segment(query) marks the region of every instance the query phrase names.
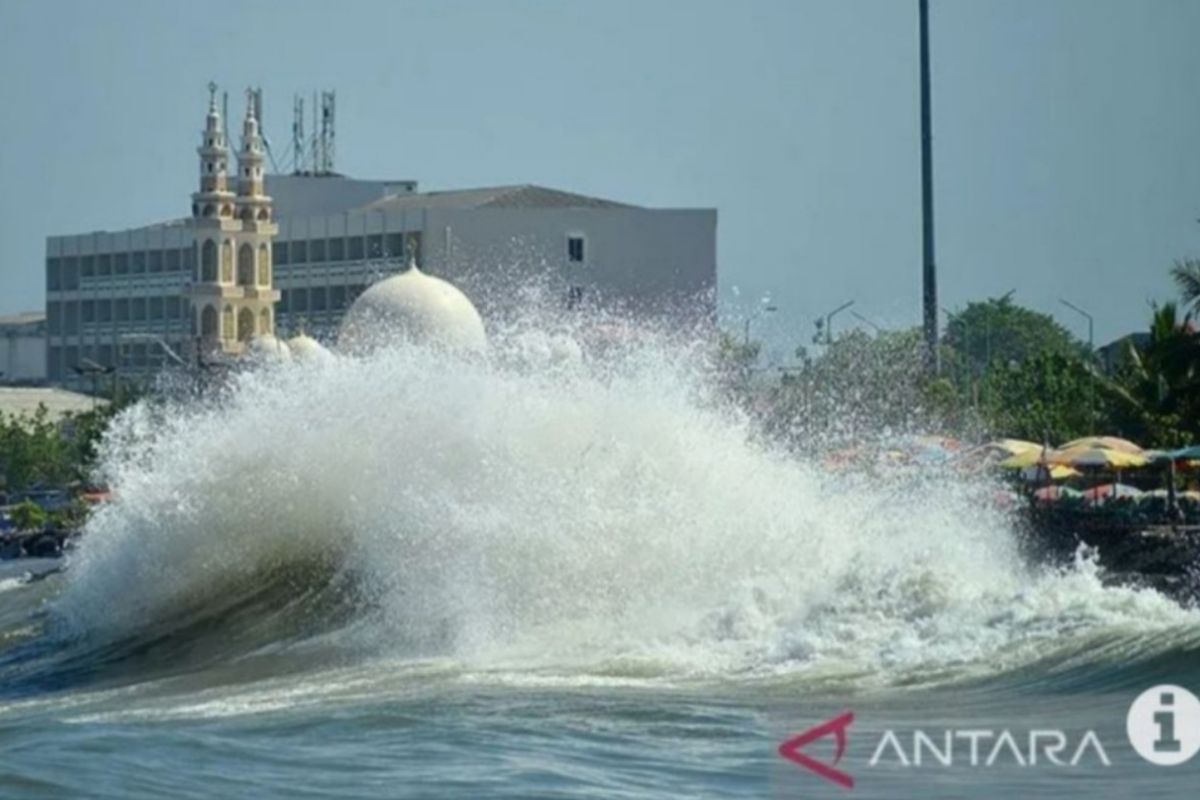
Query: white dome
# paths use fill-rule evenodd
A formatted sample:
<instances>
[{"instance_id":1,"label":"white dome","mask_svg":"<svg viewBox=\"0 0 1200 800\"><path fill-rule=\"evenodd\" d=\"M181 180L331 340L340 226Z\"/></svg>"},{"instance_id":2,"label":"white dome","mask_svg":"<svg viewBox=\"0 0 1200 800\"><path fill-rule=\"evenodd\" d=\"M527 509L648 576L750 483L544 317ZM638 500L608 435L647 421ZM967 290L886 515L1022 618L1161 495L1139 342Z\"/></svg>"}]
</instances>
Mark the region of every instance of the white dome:
<instances>
[{"instance_id":1,"label":"white dome","mask_svg":"<svg viewBox=\"0 0 1200 800\"><path fill-rule=\"evenodd\" d=\"M302 333L286 341L286 345L293 358L299 361L309 362L322 360L330 357L329 351L313 338Z\"/></svg>"},{"instance_id":2,"label":"white dome","mask_svg":"<svg viewBox=\"0 0 1200 800\"><path fill-rule=\"evenodd\" d=\"M338 344L340 348L352 351L369 351L401 339L458 351L482 352L486 347L487 341L482 320L471 300L452 284L439 278L427 275L410 262L409 269L372 285L356 300L346 314L339 331Z\"/></svg>"},{"instance_id":3,"label":"white dome","mask_svg":"<svg viewBox=\"0 0 1200 800\"><path fill-rule=\"evenodd\" d=\"M246 353L252 357L265 360L289 360L291 356L287 344L268 332L257 336L250 340Z\"/></svg>"}]
</instances>

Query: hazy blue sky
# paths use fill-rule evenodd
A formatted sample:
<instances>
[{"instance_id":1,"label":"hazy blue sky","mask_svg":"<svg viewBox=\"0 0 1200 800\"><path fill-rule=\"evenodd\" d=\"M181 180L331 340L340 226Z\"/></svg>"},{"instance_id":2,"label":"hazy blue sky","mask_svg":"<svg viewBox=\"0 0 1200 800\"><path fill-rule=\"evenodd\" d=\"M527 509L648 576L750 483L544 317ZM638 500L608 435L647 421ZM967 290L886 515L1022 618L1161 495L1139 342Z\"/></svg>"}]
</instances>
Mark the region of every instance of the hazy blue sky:
<instances>
[{"instance_id":1,"label":"hazy blue sky","mask_svg":"<svg viewBox=\"0 0 1200 800\"><path fill-rule=\"evenodd\" d=\"M771 338L809 339L814 317L852 297L858 311L885 324L911 324L919 319L920 267L916 0L747 2L502 2L75 2L0 0L0 312L42 306L44 236L131 226L186 214L197 170L194 150L211 79L236 92L250 83L265 88L266 128L281 151L289 138L291 93L329 87L338 90L338 168L352 176L417 179L428 189L531 182L652 206L718 208L721 300L730 311L769 290L781 311L761 323ZM937 244L944 306L1016 288L1016 300L1054 313L1082 336L1087 325L1056 303L1060 294L1096 313L1099 341L1145 325L1148 299L1174 296L1167 272L1175 258L1200 252L1200 2L1104 0L932 0Z\"/></svg>"}]
</instances>

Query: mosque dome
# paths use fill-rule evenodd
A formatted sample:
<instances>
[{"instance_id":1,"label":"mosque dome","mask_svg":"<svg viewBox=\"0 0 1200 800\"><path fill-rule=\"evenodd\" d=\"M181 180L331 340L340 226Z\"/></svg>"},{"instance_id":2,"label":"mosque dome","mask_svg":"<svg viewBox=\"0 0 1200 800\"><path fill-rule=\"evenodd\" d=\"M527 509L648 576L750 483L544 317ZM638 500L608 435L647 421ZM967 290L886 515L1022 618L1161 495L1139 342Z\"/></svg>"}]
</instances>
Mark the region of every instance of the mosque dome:
<instances>
[{"instance_id":1,"label":"mosque dome","mask_svg":"<svg viewBox=\"0 0 1200 800\"><path fill-rule=\"evenodd\" d=\"M316 340L306 334L302 333L286 341L286 345L293 358L302 362L315 362L328 358L330 355L327 349Z\"/></svg>"},{"instance_id":2,"label":"mosque dome","mask_svg":"<svg viewBox=\"0 0 1200 800\"><path fill-rule=\"evenodd\" d=\"M263 360L290 360L291 354L287 344L270 333L256 336L250 341L246 352L250 357Z\"/></svg>"},{"instance_id":3,"label":"mosque dome","mask_svg":"<svg viewBox=\"0 0 1200 800\"><path fill-rule=\"evenodd\" d=\"M401 339L455 351L480 352L486 348L487 340L482 320L472 301L457 288L445 280L425 274L411 261L404 272L373 284L355 301L345 315L338 336L338 347L350 351L369 351Z\"/></svg>"}]
</instances>

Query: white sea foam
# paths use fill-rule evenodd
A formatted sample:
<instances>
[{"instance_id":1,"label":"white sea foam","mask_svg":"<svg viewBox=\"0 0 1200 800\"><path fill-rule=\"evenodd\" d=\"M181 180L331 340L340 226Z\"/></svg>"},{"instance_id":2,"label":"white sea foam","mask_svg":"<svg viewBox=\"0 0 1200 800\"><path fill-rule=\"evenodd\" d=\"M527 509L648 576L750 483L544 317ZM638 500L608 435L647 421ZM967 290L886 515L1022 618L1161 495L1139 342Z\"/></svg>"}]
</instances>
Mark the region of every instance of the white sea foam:
<instances>
[{"instance_id":1,"label":"white sea foam","mask_svg":"<svg viewBox=\"0 0 1200 800\"><path fill-rule=\"evenodd\" d=\"M839 675L884 682L999 671L1105 635L1195 627L1196 617L1154 593L1103 587L1089 564L1061 574L1031 568L1021 560L1007 519L981 508L971 488L950 480L918 482L835 475L755 443L743 421L708 393L695 351L650 337L602 357L586 357L569 333L546 335L526 327L499 342L488 359L459 359L407 347L351 358L282 364L240 375L220 399L129 412L107 447L106 465L118 499L92 520L54 610L86 636L132 636L237 578L252 580L289 564L334 553L372 603L355 635L397 658L449 657L477 674L705 677Z\"/></svg>"}]
</instances>

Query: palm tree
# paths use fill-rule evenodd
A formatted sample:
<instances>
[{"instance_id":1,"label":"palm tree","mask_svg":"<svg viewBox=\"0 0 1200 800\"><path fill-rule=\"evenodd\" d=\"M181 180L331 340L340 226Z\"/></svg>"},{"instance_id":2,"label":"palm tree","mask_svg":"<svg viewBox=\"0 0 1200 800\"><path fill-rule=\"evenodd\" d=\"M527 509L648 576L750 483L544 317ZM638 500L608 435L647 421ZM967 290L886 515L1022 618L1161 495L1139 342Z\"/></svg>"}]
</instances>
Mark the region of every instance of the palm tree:
<instances>
[{"instance_id":1,"label":"palm tree","mask_svg":"<svg viewBox=\"0 0 1200 800\"><path fill-rule=\"evenodd\" d=\"M1177 262L1172 270L1172 275L1176 282L1182 297L1184 307L1191 305L1200 310L1200 260L1194 259L1186 259Z\"/></svg>"}]
</instances>

